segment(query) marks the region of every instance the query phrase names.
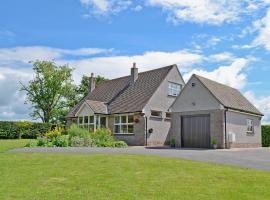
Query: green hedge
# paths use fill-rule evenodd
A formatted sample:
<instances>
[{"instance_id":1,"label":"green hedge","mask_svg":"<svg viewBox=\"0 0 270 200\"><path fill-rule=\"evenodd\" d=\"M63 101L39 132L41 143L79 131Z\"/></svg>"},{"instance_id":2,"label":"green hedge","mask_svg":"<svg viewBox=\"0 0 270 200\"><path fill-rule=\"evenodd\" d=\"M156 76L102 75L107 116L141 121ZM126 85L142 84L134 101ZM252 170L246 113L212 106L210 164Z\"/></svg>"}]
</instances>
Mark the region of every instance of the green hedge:
<instances>
[{"instance_id":1,"label":"green hedge","mask_svg":"<svg viewBox=\"0 0 270 200\"><path fill-rule=\"evenodd\" d=\"M262 146L265 147L270 147L270 125L263 125L262 128Z\"/></svg>"},{"instance_id":2,"label":"green hedge","mask_svg":"<svg viewBox=\"0 0 270 200\"><path fill-rule=\"evenodd\" d=\"M36 123L24 121L25 122L18 122L4 121L0 121L0 139L16 139L18 138L33 139L43 135L52 128L52 124L44 123Z\"/></svg>"}]
</instances>

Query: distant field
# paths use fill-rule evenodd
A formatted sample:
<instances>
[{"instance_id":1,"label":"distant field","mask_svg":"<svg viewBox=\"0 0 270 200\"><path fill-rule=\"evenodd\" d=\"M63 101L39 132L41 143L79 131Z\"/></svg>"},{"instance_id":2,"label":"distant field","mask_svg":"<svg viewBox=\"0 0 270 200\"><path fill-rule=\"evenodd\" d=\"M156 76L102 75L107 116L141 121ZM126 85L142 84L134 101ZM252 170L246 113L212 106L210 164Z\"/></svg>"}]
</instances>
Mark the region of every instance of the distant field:
<instances>
[{"instance_id":1,"label":"distant field","mask_svg":"<svg viewBox=\"0 0 270 200\"><path fill-rule=\"evenodd\" d=\"M26 144L27 140L0 140L0 199L6 200L17 199L34 200L68 199L72 200L83 199L115 199L119 200L126 199L168 199L207 200L211 199L218 200L244 199L257 200L269 199L270 195L270 173L263 171L196 162L181 160L182 159L163 158L155 156L93 154L61 154L39 153L9 153L4 151L17 147L22 147Z\"/></svg>"}]
</instances>

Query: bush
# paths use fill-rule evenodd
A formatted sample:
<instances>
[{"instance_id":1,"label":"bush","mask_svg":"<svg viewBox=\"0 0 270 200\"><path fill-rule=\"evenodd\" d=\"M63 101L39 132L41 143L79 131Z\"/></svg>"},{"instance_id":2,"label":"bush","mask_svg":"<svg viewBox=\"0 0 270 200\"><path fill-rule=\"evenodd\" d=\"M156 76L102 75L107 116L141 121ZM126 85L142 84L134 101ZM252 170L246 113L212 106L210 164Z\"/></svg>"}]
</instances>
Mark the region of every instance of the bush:
<instances>
[{"instance_id":1,"label":"bush","mask_svg":"<svg viewBox=\"0 0 270 200\"><path fill-rule=\"evenodd\" d=\"M262 146L265 147L270 147L270 125L263 125L262 128Z\"/></svg>"},{"instance_id":2,"label":"bush","mask_svg":"<svg viewBox=\"0 0 270 200\"><path fill-rule=\"evenodd\" d=\"M68 147L69 145L69 136L67 135L58 135L57 137L53 138L52 143L54 146L59 147Z\"/></svg>"},{"instance_id":3,"label":"bush","mask_svg":"<svg viewBox=\"0 0 270 200\"><path fill-rule=\"evenodd\" d=\"M123 141L114 141L114 147L123 148L125 148L129 146Z\"/></svg>"},{"instance_id":4,"label":"bush","mask_svg":"<svg viewBox=\"0 0 270 200\"><path fill-rule=\"evenodd\" d=\"M71 138L77 136L82 138L90 135L90 132L88 130L81 128L74 124L73 123L67 131L67 133L70 137Z\"/></svg>"},{"instance_id":5,"label":"bush","mask_svg":"<svg viewBox=\"0 0 270 200\"><path fill-rule=\"evenodd\" d=\"M48 146L47 145L48 141L46 140L48 139L44 138L40 137L41 138L37 138L37 146L42 147Z\"/></svg>"},{"instance_id":6,"label":"bush","mask_svg":"<svg viewBox=\"0 0 270 200\"><path fill-rule=\"evenodd\" d=\"M57 126L52 130L48 131L45 135L46 138L51 139L56 137L62 134L64 130L64 128L62 127L57 127Z\"/></svg>"},{"instance_id":7,"label":"bush","mask_svg":"<svg viewBox=\"0 0 270 200\"><path fill-rule=\"evenodd\" d=\"M83 147L84 145L84 138L82 138L78 136L75 136L71 138L70 141L70 146L73 147Z\"/></svg>"},{"instance_id":8,"label":"bush","mask_svg":"<svg viewBox=\"0 0 270 200\"><path fill-rule=\"evenodd\" d=\"M19 138L30 139L35 139L44 135L44 134L50 130L52 125L48 123L35 123L26 121L24 122L14 122L4 121L0 121L0 139L15 139Z\"/></svg>"},{"instance_id":9,"label":"bush","mask_svg":"<svg viewBox=\"0 0 270 200\"><path fill-rule=\"evenodd\" d=\"M29 140L25 146L26 147L36 147L37 145L37 141L35 140Z\"/></svg>"}]
</instances>

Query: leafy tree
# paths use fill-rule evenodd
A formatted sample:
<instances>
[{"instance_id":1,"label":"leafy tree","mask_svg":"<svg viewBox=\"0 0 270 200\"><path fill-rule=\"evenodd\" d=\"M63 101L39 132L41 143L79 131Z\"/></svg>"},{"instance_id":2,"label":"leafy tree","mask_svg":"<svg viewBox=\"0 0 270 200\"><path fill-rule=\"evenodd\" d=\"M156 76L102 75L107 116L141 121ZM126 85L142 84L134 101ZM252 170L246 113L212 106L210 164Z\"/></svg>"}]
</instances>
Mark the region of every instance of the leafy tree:
<instances>
[{"instance_id":1,"label":"leafy tree","mask_svg":"<svg viewBox=\"0 0 270 200\"><path fill-rule=\"evenodd\" d=\"M72 74L73 69L68 67L67 65L57 66L54 62L48 61L36 61L32 63L35 76L33 80L29 81L28 86L21 83L22 87L21 90L26 92L27 97L25 103L32 105L33 109L31 116L35 119L40 119L44 122L63 122L66 114L70 108L70 107L74 106L76 94L76 87L73 83Z\"/></svg>"},{"instance_id":2,"label":"leafy tree","mask_svg":"<svg viewBox=\"0 0 270 200\"><path fill-rule=\"evenodd\" d=\"M78 93L81 97L82 98L86 96L88 94L89 90L90 80L88 76L84 75L83 76L81 80L81 82L77 89L77 95ZM102 83L107 80L108 80L108 79L99 75L96 78L96 85L98 85Z\"/></svg>"}]
</instances>

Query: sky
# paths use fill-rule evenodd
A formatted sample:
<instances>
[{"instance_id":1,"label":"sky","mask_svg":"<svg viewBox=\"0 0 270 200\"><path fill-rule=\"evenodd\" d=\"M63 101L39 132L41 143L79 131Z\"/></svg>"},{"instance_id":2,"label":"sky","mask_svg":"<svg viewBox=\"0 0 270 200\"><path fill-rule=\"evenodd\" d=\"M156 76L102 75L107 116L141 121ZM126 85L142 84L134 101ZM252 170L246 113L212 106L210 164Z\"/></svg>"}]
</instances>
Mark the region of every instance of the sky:
<instances>
[{"instance_id":1,"label":"sky","mask_svg":"<svg viewBox=\"0 0 270 200\"><path fill-rule=\"evenodd\" d=\"M25 94L21 92L19 82L26 83L34 77L30 61L41 60L54 60L58 65L67 64L74 69L74 80L77 85L82 76L93 73L111 78L128 75L133 62L137 63L140 72L173 64L177 64L186 82L194 72L195 73L238 89L264 114L263 123L270 123L270 0L140 0L136 1L128 0L63 0L59 1L51 0L1 0L0 5L0 120L30 120L29 114L31 110L29 105L25 105Z\"/></svg>"}]
</instances>

